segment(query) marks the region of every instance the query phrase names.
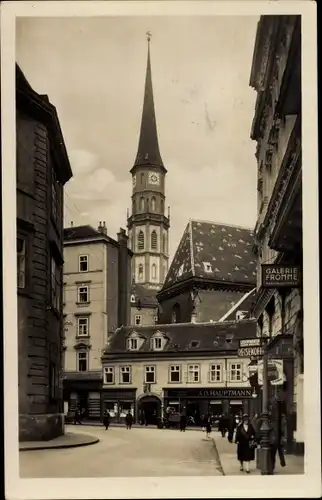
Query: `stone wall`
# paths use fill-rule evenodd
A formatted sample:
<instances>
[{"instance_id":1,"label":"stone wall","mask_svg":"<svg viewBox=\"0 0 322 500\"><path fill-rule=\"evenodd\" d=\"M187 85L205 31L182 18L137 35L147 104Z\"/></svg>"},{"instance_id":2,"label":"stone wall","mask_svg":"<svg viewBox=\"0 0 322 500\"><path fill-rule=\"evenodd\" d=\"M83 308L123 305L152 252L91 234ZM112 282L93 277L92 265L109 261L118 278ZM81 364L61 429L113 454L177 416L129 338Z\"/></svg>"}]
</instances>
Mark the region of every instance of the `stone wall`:
<instances>
[{"instance_id":1,"label":"stone wall","mask_svg":"<svg viewBox=\"0 0 322 500\"><path fill-rule=\"evenodd\" d=\"M56 414L36 415L19 414L19 441L23 442L30 441L47 441L60 436L64 434L64 415L55 413Z\"/></svg>"}]
</instances>

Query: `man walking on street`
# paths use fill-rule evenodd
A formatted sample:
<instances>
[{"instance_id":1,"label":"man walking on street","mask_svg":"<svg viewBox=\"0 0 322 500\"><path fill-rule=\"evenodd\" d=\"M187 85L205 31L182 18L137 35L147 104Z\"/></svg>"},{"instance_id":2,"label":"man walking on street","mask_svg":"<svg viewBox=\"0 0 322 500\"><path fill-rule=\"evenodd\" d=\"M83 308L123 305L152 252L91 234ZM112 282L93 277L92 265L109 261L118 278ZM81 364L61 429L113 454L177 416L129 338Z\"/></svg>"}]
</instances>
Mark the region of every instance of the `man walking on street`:
<instances>
[{"instance_id":1,"label":"man walking on street","mask_svg":"<svg viewBox=\"0 0 322 500\"><path fill-rule=\"evenodd\" d=\"M133 422L133 418L132 414L129 410L125 418L126 425L126 429L129 430L131 430Z\"/></svg>"},{"instance_id":2,"label":"man walking on street","mask_svg":"<svg viewBox=\"0 0 322 500\"><path fill-rule=\"evenodd\" d=\"M75 426L78 422L78 424L82 424L80 416L80 411L78 407L76 407L75 411L74 420L74 424Z\"/></svg>"}]
</instances>

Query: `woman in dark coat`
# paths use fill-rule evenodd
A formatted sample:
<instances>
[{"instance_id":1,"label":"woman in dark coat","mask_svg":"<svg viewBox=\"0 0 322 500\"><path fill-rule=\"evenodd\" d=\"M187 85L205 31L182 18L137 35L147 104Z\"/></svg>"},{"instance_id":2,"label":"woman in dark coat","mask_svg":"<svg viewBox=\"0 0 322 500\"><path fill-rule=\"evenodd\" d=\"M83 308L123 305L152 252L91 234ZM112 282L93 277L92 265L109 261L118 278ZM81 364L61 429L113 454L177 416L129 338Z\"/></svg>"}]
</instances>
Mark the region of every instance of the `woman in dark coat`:
<instances>
[{"instance_id":1,"label":"woman in dark coat","mask_svg":"<svg viewBox=\"0 0 322 500\"><path fill-rule=\"evenodd\" d=\"M204 418L204 425L206 432L206 438L210 438L210 435L212 431L212 422L211 415L208 413L207 413Z\"/></svg>"},{"instance_id":2,"label":"woman in dark coat","mask_svg":"<svg viewBox=\"0 0 322 500\"><path fill-rule=\"evenodd\" d=\"M110 423L110 414L108 410L106 409L104 412L103 419L103 423L105 427L105 430L108 430Z\"/></svg>"},{"instance_id":3,"label":"woman in dark coat","mask_svg":"<svg viewBox=\"0 0 322 500\"><path fill-rule=\"evenodd\" d=\"M129 410L125 418L126 428L129 430L131 430L133 422L133 417L130 411Z\"/></svg>"},{"instance_id":4,"label":"woman in dark coat","mask_svg":"<svg viewBox=\"0 0 322 500\"><path fill-rule=\"evenodd\" d=\"M245 464L245 469L248 474L250 471L250 462L255 459L255 447L254 442L256 435L255 431L251 423L247 414L243 414L242 421L237 427L236 432L235 442L237 445L237 457L240 463L240 470L243 471L244 469L244 462Z\"/></svg>"},{"instance_id":5,"label":"woman in dark coat","mask_svg":"<svg viewBox=\"0 0 322 500\"><path fill-rule=\"evenodd\" d=\"M181 412L180 419L180 432L185 432L187 424L187 419L185 413L186 412Z\"/></svg>"}]
</instances>

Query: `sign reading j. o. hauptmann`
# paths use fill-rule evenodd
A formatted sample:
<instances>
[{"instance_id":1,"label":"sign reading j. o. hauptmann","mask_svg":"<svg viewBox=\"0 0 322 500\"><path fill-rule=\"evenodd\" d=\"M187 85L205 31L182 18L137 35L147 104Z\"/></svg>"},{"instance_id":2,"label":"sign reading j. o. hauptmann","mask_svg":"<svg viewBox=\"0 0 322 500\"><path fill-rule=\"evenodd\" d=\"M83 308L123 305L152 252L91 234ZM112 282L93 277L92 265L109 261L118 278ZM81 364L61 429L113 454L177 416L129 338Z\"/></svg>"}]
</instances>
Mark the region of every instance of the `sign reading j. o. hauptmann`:
<instances>
[{"instance_id":1,"label":"sign reading j. o. hauptmann","mask_svg":"<svg viewBox=\"0 0 322 500\"><path fill-rule=\"evenodd\" d=\"M263 288L293 287L299 287L301 283L301 275L299 266L289 266L271 265L264 264L261 266L262 272L262 284Z\"/></svg>"}]
</instances>

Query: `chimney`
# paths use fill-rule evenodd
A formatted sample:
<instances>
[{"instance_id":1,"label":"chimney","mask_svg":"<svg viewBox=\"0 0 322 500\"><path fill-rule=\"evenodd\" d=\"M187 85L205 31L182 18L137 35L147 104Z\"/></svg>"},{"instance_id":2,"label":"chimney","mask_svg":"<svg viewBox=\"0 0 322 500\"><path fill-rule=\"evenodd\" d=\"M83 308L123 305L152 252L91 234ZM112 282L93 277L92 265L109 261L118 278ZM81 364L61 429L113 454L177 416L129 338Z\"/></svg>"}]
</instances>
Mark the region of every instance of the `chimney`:
<instances>
[{"instance_id":1,"label":"chimney","mask_svg":"<svg viewBox=\"0 0 322 500\"><path fill-rule=\"evenodd\" d=\"M100 221L98 227L98 231L103 234L107 235L107 231L106 222L104 221Z\"/></svg>"}]
</instances>

